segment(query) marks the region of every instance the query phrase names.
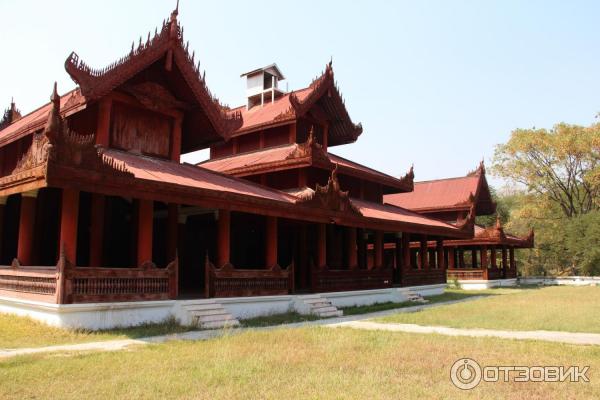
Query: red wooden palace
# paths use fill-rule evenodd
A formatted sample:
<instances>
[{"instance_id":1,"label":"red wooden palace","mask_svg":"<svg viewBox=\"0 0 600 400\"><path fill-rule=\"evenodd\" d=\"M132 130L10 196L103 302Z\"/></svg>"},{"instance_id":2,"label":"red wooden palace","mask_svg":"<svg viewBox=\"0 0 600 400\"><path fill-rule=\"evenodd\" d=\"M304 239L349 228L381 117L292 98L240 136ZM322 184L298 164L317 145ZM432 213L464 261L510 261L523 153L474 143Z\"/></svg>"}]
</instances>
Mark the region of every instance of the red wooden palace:
<instances>
[{"instance_id":1,"label":"red wooden palace","mask_svg":"<svg viewBox=\"0 0 600 400\"><path fill-rule=\"evenodd\" d=\"M442 240L465 240L473 237L474 213L465 213L452 224L384 202L384 197L413 190L413 171L400 180L330 153L330 148L356 141L363 129L352 122L334 80L332 63L305 89L284 94L276 85L283 76L275 65L244 74L248 82L248 104L233 110L219 103L207 87L194 54L188 50L175 10L166 22L123 57L103 69L92 69L73 52L65 61L65 68L78 87L60 96L55 85L49 103L23 117L12 103L0 126L0 295L60 303L74 303L280 294L382 288L398 285L420 285L446 282ZM436 242L439 262L430 267L411 257L410 241ZM211 160L196 166L180 162L181 154L210 147ZM394 241L398 244L393 255L384 253L384 243ZM367 247L373 248L373 257L367 257Z\"/></svg>"},{"instance_id":2,"label":"red wooden palace","mask_svg":"<svg viewBox=\"0 0 600 400\"><path fill-rule=\"evenodd\" d=\"M447 267L447 279L460 281L510 279L517 277L517 267L513 250L521 248L532 248L534 244L534 234L532 230L527 237L518 237L505 232L498 218L493 227L475 225L474 236L468 239L452 239L444 240L444 262ZM426 216L454 223L463 219L470 213L481 215L493 215L496 210L496 205L492 199L485 175L485 169L483 161L477 169L463 177L420 182L414 183L414 190L409 193L392 194L384 196L385 203L409 209ZM412 252L423 254L423 263L435 263L435 258L430 255L427 261L426 253L432 253L436 243L421 241L417 243L411 243ZM386 244L386 248L394 248L394 244Z\"/></svg>"}]
</instances>

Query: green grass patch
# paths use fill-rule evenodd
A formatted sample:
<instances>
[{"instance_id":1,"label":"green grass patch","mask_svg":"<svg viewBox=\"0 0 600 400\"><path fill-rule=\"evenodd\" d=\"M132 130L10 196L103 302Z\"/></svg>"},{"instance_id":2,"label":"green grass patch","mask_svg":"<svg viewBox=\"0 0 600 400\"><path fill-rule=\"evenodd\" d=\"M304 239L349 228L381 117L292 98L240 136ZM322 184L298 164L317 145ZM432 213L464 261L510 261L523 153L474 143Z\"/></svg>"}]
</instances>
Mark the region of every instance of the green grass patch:
<instances>
[{"instance_id":1,"label":"green grass patch","mask_svg":"<svg viewBox=\"0 0 600 400\"><path fill-rule=\"evenodd\" d=\"M52 327L29 318L6 314L0 314L0 349L7 349L48 346L53 345L68 344L115 339L136 338L183 332L193 328L179 325L175 320L168 320L162 323L152 324L145 324L133 327L115 329L103 331L93 331Z\"/></svg>"},{"instance_id":2,"label":"green grass patch","mask_svg":"<svg viewBox=\"0 0 600 400\"><path fill-rule=\"evenodd\" d=\"M464 338L376 331L363 331L346 328L307 327L303 328L243 332L205 341L191 342L173 342L134 348L128 351L95 353L34 355L0 361L0 399L88 399L99 398L122 399L286 399L397 399L403 398L534 399L595 398L600 391L600 379L595 379L594 371L600 370L600 348L528 341L516 341L486 338ZM449 378L450 367L456 360L465 356L473 358L482 365L590 365L590 383L482 383L474 390L462 391L451 385Z\"/></svg>"},{"instance_id":3,"label":"green grass patch","mask_svg":"<svg viewBox=\"0 0 600 400\"><path fill-rule=\"evenodd\" d=\"M540 288L495 289L477 292L489 296L474 301L441 306L412 313L400 313L376 319L379 322L445 326L461 328L480 328L510 330L541 330L600 333L600 287L581 287L551 286Z\"/></svg>"}]
</instances>

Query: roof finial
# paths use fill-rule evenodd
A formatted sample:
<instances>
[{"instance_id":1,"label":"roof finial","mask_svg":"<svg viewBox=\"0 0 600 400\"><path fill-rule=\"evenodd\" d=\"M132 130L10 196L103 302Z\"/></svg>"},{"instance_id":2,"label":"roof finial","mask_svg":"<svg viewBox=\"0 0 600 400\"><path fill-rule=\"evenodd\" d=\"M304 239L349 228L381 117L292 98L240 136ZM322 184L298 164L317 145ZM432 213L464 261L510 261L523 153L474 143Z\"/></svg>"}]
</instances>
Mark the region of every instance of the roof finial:
<instances>
[{"instance_id":1,"label":"roof finial","mask_svg":"<svg viewBox=\"0 0 600 400\"><path fill-rule=\"evenodd\" d=\"M502 228L501 219L500 221L500 216L497 212L496 216L496 220L495 227L498 231L499 230Z\"/></svg>"},{"instance_id":2,"label":"roof finial","mask_svg":"<svg viewBox=\"0 0 600 400\"><path fill-rule=\"evenodd\" d=\"M49 139L51 143L55 140L58 135L60 122L60 97L57 92L57 83L55 80L53 88L53 92L50 98L51 102L51 107L48 113L48 117L46 125L44 132Z\"/></svg>"}]
</instances>

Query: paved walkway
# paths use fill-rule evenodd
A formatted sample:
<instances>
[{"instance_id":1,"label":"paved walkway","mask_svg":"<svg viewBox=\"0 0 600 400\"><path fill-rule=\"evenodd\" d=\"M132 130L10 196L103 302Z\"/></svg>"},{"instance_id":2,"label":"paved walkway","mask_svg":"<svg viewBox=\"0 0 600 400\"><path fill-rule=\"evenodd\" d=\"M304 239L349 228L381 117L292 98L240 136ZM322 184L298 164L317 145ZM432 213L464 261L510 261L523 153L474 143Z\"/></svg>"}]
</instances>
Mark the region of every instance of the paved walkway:
<instances>
[{"instance_id":1,"label":"paved walkway","mask_svg":"<svg viewBox=\"0 0 600 400\"><path fill-rule=\"evenodd\" d=\"M438 334L450 336L491 337L506 339L527 340L535 340L582 345L600 345L600 334L588 333L579 333L555 331L514 331L483 329L470 329L454 328L439 326L424 326L412 324L408 324L380 323L368 321L350 321L327 325L328 327L337 328L342 327L369 330L379 330L397 332L417 333L426 334Z\"/></svg>"},{"instance_id":2,"label":"paved walkway","mask_svg":"<svg viewBox=\"0 0 600 400\"><path fill-rule=\"evenodd\" d=\"M135 339L110 340L77 344L15 349L0 349L0 359L24 355L55 352L117 351L134 346L161 343L173 340L206 340L230 334L236 334L250 330L266 330L312 326L322 326L330 328L337 328L344 327L357 329L390 331L429 334L439 334L452 336L493 337L508 339L529 340L538 340L564 343L588 345L600 345L600 334L541 331L508 331L481 329L463 329L434 326L423 326L411 324L396 324L378 323L365 320L398 313L414 312L429 308L434 307L479 299L483 296L473 296L466 299L387 310L378 312L311 321L272 326L261 328L238 328L219 330L194 331Z\"/></svg>"}]
</instances>

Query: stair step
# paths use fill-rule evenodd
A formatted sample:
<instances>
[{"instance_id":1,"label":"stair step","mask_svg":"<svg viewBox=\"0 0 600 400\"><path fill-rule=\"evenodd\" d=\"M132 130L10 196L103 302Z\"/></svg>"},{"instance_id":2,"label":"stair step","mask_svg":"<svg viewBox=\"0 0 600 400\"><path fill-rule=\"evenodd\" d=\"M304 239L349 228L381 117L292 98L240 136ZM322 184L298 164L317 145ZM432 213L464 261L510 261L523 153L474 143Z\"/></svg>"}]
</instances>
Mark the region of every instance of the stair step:
<instances>
[{"instance_id":1,"label":"stair step","mask_svg":"<svg viewBox=\"0 0 600 400\"><path fill-rule=\"evenodd\" d=\"M319 312L319 317L339 317L343 316L343 311L339 310L333 310L335 311L331 311L320 313Z\"/></svg>"},{"instance_id":2,"label":"stair step","mask_svg":"<svg viewBox=\"0 0 600 400\"><path fill-rule=\"evenodd\" d=\"M223 307L222 305L218 304L214 303L216 304L206 304L188 305L183 307L188 311L198 311L209 310L222 309Z\"/></svg>"},{"instance_id":3,"label":"stair step","mask_svg":"<svg viewBox=\"0 0 600 400\"><path fill-rule=\"evenodd\" d=\"M320 298L316 298L314 299L307 299L302 301L307 304L312 304L324 302L330 302L326 299Z\"/></svg>"},{"instance_id":4,"label":"stair step","mask_svg":"<svg viewBox=\"0 0 600 400\"><path fill-rule=\"evenodd\" d=\"M188 311L191 312L193 316L194 315L199 315L203 316L214 315L228 314L230 313L226 310L222 308L214 308L216 309L196 310L192 310Z\"/></svg>"},{"instance_id":5,"label":"stair step","mask_svg":"<svg viewBox=\"0 0 600 400\"><path fill-rule=\"evenodd\" d=\"M321 313L326 312L335 311L338 309L335 307L330 305L325 307L313 308L311 311L314 313Z\"/></svg>"},{"instance_id":6,"label":"stair step","mask_svg":"<svg viewBox=\"0 0 600 400\"><path fill-rule=\"evenodd\" d=\"M203 323L206 322L223 321L232 320L236 319L234 317L227 313L228 314L208 315L204 316L200 316L194 315L194 317L198 319L198 321Z\"/></svg>"},{"instance_id":7,"label":"stair step","mask_svg":"<svg viewBox=\"0 0 600 400\"><path fill-rule=\"evenodd\" d=\"M331 302L325 301L322 302L309 304L310 307L314 309L315 308L319 308L332 306Z\"/></svg>"}]
</instances>

